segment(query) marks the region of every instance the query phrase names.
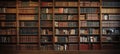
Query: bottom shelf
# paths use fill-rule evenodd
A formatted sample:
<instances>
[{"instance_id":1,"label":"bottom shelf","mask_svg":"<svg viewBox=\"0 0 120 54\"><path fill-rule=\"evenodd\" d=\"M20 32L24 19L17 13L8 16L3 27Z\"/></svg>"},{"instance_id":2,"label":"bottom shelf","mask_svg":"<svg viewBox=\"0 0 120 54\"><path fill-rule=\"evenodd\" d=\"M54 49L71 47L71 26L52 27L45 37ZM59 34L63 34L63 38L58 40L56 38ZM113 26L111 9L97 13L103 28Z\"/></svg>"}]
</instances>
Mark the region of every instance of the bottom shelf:
<instances>
[{"instance_id":1,"label":"bottom shelf","mask_svg":"<svg viewBox=\"0 0 120 54\"><path fill-rule=\"evenodd\" d=\"M87 44L89 43L79 44L55 44L51 43L53 44L43 44L39 46L38 44L22 44L16 45L18 44L0 44L0 49L4 49L2 50L6 49L15 50L38 50L51 51L51 50L54 51L75 51L88 50L120 50L120 44L115 44L105 43L101 45L99 44L89 44L91 43Z\"/></svg>"}]
</instances>

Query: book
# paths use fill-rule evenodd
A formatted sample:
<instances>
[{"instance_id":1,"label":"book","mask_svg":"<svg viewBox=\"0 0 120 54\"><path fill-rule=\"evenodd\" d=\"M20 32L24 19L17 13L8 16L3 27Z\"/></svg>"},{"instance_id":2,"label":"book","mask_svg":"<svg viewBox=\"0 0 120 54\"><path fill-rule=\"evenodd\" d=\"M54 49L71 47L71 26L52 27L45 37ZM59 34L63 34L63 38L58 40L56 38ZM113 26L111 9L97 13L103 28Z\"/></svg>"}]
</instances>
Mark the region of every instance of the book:
<instances>
[{"instance_id":1,"label":"book","mask_svg":"<svg viewBox=\"0 0 120 54\"><path fill-rule=\"evenodd\" d=\"M0 29L1 32L0 35L16 35L17 33L16 34L16 29L14 28L6 28L8 29L3 28L5 29Z\"/></svg>"},{"instance_id":2,"label":"book","mask_svg":"<svg viewBox=\"0 0 120 54\"><path fill-rule=\"evenodd\" d=\"M48 36L41 36L41 42L43 43L52 42L52 37Z\"/></svg>"},{"instance_id":3,"label":"book","mask_svg":"<svg viewBox=\"0 0 120 54\"><path fill-rule=\"evenodd\" d=\"M20 36L19 38L19 42L22 43L37 43L38 41L38 37L36 36Z\"/></svg>"},{"instance_id":4,"label":"book","mask_svg":"<svg viewBox=\"0 0 120 54\"><path fill-rule=\"evenodd\" d=\"M80 45L80 50L89 50L90 47L89 44L80 44L79 47Z\"/></svg>"},{"instance_id":5,"label":"book","mask_svg":"<svg viewBox=\"0 0 120 54\"><path fill-rule=\"evenodd\" d=\"M58 35L77 35L78 34L78 30L76 29L55 29L55 34Z\"/></svg>"},{"instance_id":6,"label":"book","mask_svg":"<svg viewBox=\"0 0 120 54\"><path fill-rule=\"evenodd\" d=\"M105 7L120 7L120 2L115 1L113 2L106 1L102 1L102 6Z\"/></svg>"},{"instance_id":7,"label":"book","mask_svg":"<svg viewBox=\"0 0 120 54\"><path fill-rule=\"evenodd\" d=\"M19 31L20 35L37 35L38 33L38 29L34 28L21 28Z\"/></svg>"},{"instance_id":8,"label":"book","mask_svg":"<svg viewBox=\"0 0 120 54\"><path fill-rule=\"evenodd\" d=\"M55 46L55 50L59 51L63 51L64 49L64 51L68 49L67 45L65 44L56 44Z\"/></svg>"},{"instance_id":9,"label":"book","mask_svg":"<svg viewBox=\"0 0 120 54\"><path fill-rule=\"evenodd\" d=\"M55 36L55 42L60 43L67 43L68 42L68 38L63 36L59 37L61 36Z\"/></svg>"},{"instance_id":10,"label":"book","mask_svg":"<svg viewBox=\"0 0 120 54\"><path fill-rule=\"evenodd\" d=\"M120 30L118 29L120 28L103 28L102 30L102 34L105 35L119 35Z\"/></svg>"},{"instance_id":11,"label":"book","mask_svg":"<svg viewBox=\"0 0 120 54\"><path fill-rule=\"evenodd\" d=\"M69 50L78 50L78 44L70 44L68 45L69 47L68 51Z\"/></svg>"},{"instance_id":12,"label":"book","mask_svg":"<svg viewBox=\"0 0 120 54\"><path fill-rule=\"evenodd\" d=\"M40 50L53 50L53 45L49 44L45 45L46 44L42 44L40 47Z\"/></svg>"},{"instance_id":13,"label":"book","mask_svg":"<svg viewBox=\"0 0 120 54\"><path fill-rule=\"evenodd\" d=\"M1 36L0 39L0 43L16 43L17 40L15 36L8 36L10 37L6 36Z\"/></svg>"},{"instance_id":14,"label":"book","mask_svg":"<svg viewBox=\"0 0 120 54\"><path fill-rule=\"evenodd\" d=\"M18 19L19 17L19 20L38 20L38 16L36 15L19 15Z\"/></svg>"},{"instance_id":15,"label":"book","mask_svg":"<svg viewBox=\"0 0 120 54\"><path fill-rule=\"evenodd\" d=\"M120 11L120 9L118 8L102 8L101 13L120 13L117 11Z\"/></svg>"},{"instance_id":16,"label":"book","mask_svg":"<svg viewBox=\"0 0 120 54\"><path fill-rule=\"evenodd\" d=\"M52 21L40 21L40 26L43 27L52 27L53 23Z\"/></svg>"},{"instance_id":17,"label":"book","mask_svg":"<svg viewBox=\"0 0 120 54\"><path fill-rule=\"evenodd\" d=\"M29 22L31 21L27 22L21 21L19 25L21 26L19 27L37 27L38 25L38 23L36 22Z\"/></svg>"},{"instance_id":18,"label":"book","mask_svg":"<svg viewBox=\"0 0 120 54\"><path fill-rule=\"evenodd\" d=\"M19 46L19 50L38 50L38 45L36 44L20 44Z\"/></svg>"},{"instance_id":19,"label":"book","mask_svg":"<svg viewBox=\"0 0 120 54\"><path fill-rule=\"evenodd\" d=\"M78 42L78 36L70 36L68 37L69 41L70 42Z\"/></svg>"},{"instance_id":20,"label":"book","mask_svg":"<svg viewBox=\"0 0 120 54\"><path fill-rule=\"evenodd\" d=\"M53 3L51 2L43 2L45 1L41 2L41 6L44 6L42 7L47 6L53 6Z\"/></svg>"}]
</instances>

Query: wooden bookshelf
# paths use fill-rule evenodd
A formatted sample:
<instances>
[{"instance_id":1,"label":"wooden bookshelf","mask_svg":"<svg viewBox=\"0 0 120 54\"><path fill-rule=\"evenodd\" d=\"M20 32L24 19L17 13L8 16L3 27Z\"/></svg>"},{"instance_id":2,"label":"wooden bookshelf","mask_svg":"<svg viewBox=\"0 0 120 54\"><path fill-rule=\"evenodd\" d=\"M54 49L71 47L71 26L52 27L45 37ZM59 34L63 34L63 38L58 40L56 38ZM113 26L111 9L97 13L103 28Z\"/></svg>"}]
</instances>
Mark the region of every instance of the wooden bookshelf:
<instances>
[{"instance_id":1,"label":"wooden bookshelf","mask_svg":"<svg viewBox=\"0 0 120 54\"><path fill-rule=\"evenodd\" d=\"M17 52L17 50L21 50L20 51L24 50L27 51L25 50L31 51L29 50L41 51L49 51L54 54L55 54L56 51L60 53L64 52L66 54L69 52L74 51L81 51L77 53L86 51L87 52L95 51L97 50L102 52L102 50L119 50L120 48L120 24L119 26L120 20L120 15L119 10L120 12L120 1L118 0L14 0L10 1L4 0L5 1L0 1L0 46L2 49L7 48L11 48Z\"/></svg>"}]
</instances>

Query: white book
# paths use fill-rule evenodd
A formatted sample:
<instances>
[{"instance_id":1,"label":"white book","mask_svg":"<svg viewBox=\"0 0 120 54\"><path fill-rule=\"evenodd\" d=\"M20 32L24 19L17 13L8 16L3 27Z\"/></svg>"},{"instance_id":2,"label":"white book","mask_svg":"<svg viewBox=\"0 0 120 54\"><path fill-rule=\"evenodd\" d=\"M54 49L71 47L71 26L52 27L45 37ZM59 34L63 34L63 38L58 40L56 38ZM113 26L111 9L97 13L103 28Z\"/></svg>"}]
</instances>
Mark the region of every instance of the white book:
<instances>
[{"instance_id":1,"label":"white book","mask_svg":"<svg viewBox=\"0 0 120 54\"><path fill-rule=\"evenodd\" d=\"M58 22L55 22L55 27L58 27Z\"/></svg>"}]
</instances>

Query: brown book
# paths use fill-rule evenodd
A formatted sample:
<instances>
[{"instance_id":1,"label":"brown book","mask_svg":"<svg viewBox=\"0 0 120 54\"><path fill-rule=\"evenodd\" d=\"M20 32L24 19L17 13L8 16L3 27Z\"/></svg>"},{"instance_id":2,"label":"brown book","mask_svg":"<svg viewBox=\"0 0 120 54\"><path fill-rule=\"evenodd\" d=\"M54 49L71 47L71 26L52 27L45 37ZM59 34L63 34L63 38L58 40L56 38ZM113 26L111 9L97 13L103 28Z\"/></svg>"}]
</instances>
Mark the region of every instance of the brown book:
<instances>
[{"instance_id":1,"label":"brown book","mask_svg":"<svg viewBox=\"0 0 120 54\"><path fill-rule=\"evenodd\" d=\"M68 2L68 6L74 7L72 6L77 7L78 6L77 2Z\"/></svg>"},{"instance_id":2,"label":"brown book","mask_svg":"<svg viewBox=\"0 0 120 54\"><path fill-rule=\"evenodd\" d=\"M84 7L84 2L82 0L80 3L81 8L83 5Z\"/></svg>"},{"instance_id":3,"label":"brown book","mask_svg":"<svg viewBox=\"0 0 120 54\"><path fill-rule=\"evenodd\" d=\"M92 49L95 50L100 50L100 44L92 44Z\"/></svg>"},{"instance_id":4,"label":"brown book","mask_svg":"<svg viewBox=\"0 0 120 54\"><path fill-rule=\"evenodd\" d=\"M80 20L85 20L85 15L80 15L79 19L80 17Z\"/></svg>"},{"instance_id":5,"label":"brown book","mask_svg":"<svg viewBox=\"0 0 120 54\"><path fill-rule=\"evenodd\" d=\"M18 9L14 8L6 8L6 13L16 13L16 10Z\"/></svg>"},{"instance_id":6,"label":"brown book","mask_svg":"<svg viewBox=\"0 0 120 54\"><path fill-rule=\"evenodd\" d=\"M68 47L69 45L69 50L78 50L78 45L76 44L69 44Z\"/></svg>"},{"instance_id":7,"label":"brown book","mask_svg":"<svg viewBox=\"0 0 120 54\"><path fill-rule=\"evenodd\" d=\"M32 2L34 1L30 2L29 6L38 6L38 2Z\"/></svg>"},{"instance_id":8,"label":"brown book","mask_svg":"<svg viewBox=\"0 0 120 54\"><path fill-rule=\"evenodd\" d=\"M85 6L89 7L90 5L90 1L86 1L84 2L84 6Z\"/></svg>"}]
</instances>

